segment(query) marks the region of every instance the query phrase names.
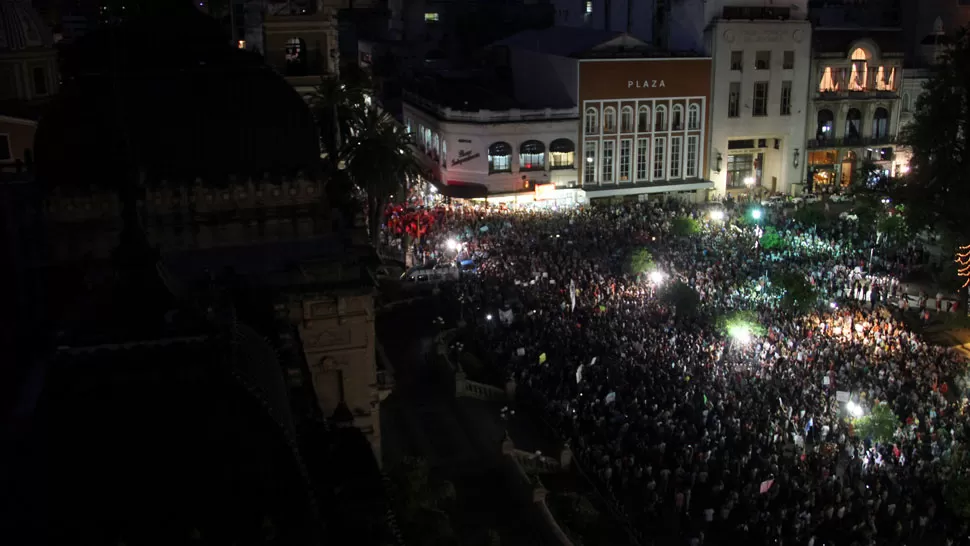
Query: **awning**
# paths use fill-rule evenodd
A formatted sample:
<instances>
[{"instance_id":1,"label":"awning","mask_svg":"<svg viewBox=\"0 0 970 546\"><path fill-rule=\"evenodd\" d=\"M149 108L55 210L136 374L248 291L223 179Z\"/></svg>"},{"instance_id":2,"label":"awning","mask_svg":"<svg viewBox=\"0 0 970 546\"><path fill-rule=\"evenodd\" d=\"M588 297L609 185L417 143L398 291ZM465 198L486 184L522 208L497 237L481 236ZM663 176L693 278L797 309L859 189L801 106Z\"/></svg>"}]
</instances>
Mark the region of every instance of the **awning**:
<instances>
[{"instance_id":1,"label":"awning","mask_svg":"<svg viewBox=\"0 0 970 546\"><path fill-rule=\"evenodd\" d=\"M563 138L551 141L549 148L550 152L559 153L567 153L575 151L575 145L572 140Z\"/></svg>"},{"instance_id":2,"label":"awning","mask_svg":"<svg viewBox=\"0 0 970 546\"><path fill-rule=\"evenodd\" d=\"M462 199L471 199L484 198L488 196L488 191L487 187L481 184L450 180L446 184L438 182L433 182L433 184L438 190L440 194L446 197Z\"/></svg>"}]
</instances>

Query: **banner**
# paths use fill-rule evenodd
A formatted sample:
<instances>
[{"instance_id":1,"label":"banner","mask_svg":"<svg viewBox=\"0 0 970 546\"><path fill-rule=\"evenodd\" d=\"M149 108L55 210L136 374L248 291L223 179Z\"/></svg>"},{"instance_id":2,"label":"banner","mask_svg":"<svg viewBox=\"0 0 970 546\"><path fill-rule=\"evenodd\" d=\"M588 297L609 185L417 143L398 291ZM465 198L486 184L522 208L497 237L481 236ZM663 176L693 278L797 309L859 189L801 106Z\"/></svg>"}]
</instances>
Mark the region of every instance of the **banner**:
<instances>
[{"instance_id":1,"label":"banner","mask_svg":"<svg viewBox=\"0 0 970 546\"><path fill-rule=\"evenodd\" d=\"M547 355L544 352L540 354L538 358L538 363L541 364L545 363L547 359Z\"/></svg>"},{"instance_id":2,"label":"banner","mask_svg":"<svg viewBox=\"0 0 970 546\"><path fill-rule=\"evenodd\" d=\"M764 494L768 492L773 485L774 479L769 479L761 482L759 490L760 494Z\"/></svg>"}]
</instances>

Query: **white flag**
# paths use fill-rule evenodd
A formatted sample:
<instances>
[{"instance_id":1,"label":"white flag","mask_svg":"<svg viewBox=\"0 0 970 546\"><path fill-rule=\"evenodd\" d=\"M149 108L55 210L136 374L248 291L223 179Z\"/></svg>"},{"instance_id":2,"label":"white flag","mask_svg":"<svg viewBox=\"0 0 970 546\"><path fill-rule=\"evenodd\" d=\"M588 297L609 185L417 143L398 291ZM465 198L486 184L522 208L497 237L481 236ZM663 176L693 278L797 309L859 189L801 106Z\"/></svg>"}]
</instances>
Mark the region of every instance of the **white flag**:
<instances>
[{"instance_id":1,"label":"white flag","mask_svg":"<svg viewBox=\"0 0 970 546\"><path fill-rule=\"evenodd\" d=\"M582 379L582 374L584 366L580 364L576 372L576 380L577 384L581 383Z\"/></svg>"},{"instance_id":2,"label":"white flag","mask_svg":"<svg viewBox=\"0 0 970 546\"><path fill-rule=\"evenodd\" d=\"M576 306L576 292L575 285L573 280L571 280L570 283L571 310L574 311Z\"/></svg>"}]
</instances>

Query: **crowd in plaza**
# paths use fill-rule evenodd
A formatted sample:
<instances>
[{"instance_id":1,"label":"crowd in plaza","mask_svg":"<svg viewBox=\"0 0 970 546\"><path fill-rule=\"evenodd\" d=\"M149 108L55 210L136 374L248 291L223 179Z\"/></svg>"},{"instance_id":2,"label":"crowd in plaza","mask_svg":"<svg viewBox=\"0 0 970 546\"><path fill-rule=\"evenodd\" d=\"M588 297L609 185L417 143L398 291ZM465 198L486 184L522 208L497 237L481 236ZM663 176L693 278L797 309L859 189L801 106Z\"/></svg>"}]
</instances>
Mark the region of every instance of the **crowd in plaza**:
<instances>
[{"instance_id":1,"label":"crowd in plaza","mask_svg":"<svg viewBox=\"0 0 970 546\"><path fill-rule=\"evenodd\" d=\"M955 352L926 343L901 320L905 286L897 278L916 263L919 251L913 243L888 253L856 222L835 219L824 227L801 225L789 215L773 212L752 223L743 210L729 210L723 219L712 220L708 210L674 201L651 202L550 211L446 206L429 212L428 228L413 250L428 259L472 259L476 267L446 293L463 301L464 313L482 359L516 382L519 402L530 405L569 443L580 464L625 515L644 543L705 545L752 544L827 546L970 544L968 522L957 517L950 503L970 435L964 387L965 362ZM875 439L854 429L854 419L883 405L899 420L888 437ZM776 280L782 275L798 275L814 288L812 301L790 306ZM692 311L663 296L675 283L688 286L698 296ZM630 271L630 252L645 247L653 257L652 271ZM725 332L723 319L743 310L751 320L736 336ZM787 244L769 251L761 247L759 234L772 225ZM692 235L675 234L671 226L684 216L696 219L702 228ZM929 310L938 309L932 296L918 300Z\"/></svg>"}]
</instances>

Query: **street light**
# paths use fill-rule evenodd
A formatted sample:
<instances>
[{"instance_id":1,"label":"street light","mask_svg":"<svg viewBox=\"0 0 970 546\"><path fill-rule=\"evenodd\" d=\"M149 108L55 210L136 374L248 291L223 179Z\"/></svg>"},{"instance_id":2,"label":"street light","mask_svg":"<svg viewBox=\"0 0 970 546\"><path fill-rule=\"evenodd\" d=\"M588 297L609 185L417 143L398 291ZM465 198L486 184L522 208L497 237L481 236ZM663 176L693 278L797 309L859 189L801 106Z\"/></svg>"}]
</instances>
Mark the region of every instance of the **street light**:
<instances>
[{"instance_id":1,"label":"street light","mask_svg":"<svg viewBox=\"0 0 970 546\"><path fill-rule=\"evenodd\" d=\"M458 251L461 247L461 243L455 239L450 239L446 241L446 248L447 248L452 251Z\"/></svg>"},{"instance_id":2,"label":"street light","mask_svg":"<svg viewBox=\"0 0 970 546\"><path fill-rule=\"evenodd\" d=\"M858 404L852 401L846 402L846 409L852 418L857 418L862 417L864 412L862 407Z\"/></svg>"},{"instance_id":3,"label":"street light","mask_svg":"<svg viewBox=\"0 0 970 546\"><path fill-rule=\"evenodd\" d=\"M755 208L751 211L751 215L752 219L756 220L760 220L761 219L763 214L761 209L757 208Z\"/></svg>"},{"instance_id":4,"label":"street light","mask_svg":"<svg viewBox=\"0 0 970 546\"><path fill-rule=\"evenodd\" d=\"M664 273L660 271L654 271L650 273L650 279L653 283L658 285L662 283L665 277Z\"/></svg>"},{"instance_id":5,"label":"street light","mask_svg":"<svg viewBox=\"0 0 970 546\"><path fill-rule=\"evenodd\" d=\"M491 321L493 319L493 315L491 314L487 314L485 318L487 319L485 320Z\"/></svg>"}]
</instances>

